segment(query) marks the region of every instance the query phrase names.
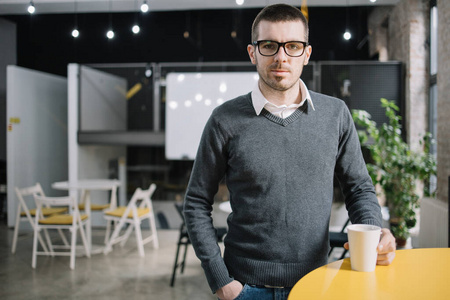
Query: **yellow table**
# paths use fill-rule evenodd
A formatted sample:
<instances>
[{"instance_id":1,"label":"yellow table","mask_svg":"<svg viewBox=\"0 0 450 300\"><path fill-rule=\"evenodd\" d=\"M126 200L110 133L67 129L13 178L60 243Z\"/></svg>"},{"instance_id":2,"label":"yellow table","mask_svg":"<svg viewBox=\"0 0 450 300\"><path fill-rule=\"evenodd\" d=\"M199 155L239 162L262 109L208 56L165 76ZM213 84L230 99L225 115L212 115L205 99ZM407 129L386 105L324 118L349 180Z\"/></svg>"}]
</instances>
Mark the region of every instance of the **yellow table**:
<instances>
[{"instance_id":1,"label":"yellow table","mask_svg":"<svg viewBox=\"0 0 450 300\"><path fill-rule=\"evenodd\" d=\"M390 266L377 266L374 272L365 273L351 270L350 258L339 260L314 270L299 280L290 293L288 300L306 299L310 300L319 299L328 299L387 300L391 299L444 300L450 299L450 248L429 248L427 249L396 250L396 257Z\"/></svg>"}]
</instances>

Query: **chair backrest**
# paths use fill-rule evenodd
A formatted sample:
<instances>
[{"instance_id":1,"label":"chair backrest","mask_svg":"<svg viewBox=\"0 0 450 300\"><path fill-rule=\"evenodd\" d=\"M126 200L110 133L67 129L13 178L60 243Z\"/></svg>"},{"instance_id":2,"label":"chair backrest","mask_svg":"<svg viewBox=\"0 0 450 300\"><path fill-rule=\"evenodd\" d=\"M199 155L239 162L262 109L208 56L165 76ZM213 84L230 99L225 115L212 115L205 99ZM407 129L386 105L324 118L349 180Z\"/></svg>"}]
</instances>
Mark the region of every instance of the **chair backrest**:
<instances>
[{"instance_id":1,"label":"chair backrest","mask_svg":"<svg viewBox=\"0 0 450 300\"><path fill-rule=\"evenodd\" d=\"M29 187L21 188L20 189L16 187L15 188L16 193L19 199L23 199L24 196L37 195L45 196L43 195L45 195L41 186L40 183L36 183L35 185Z\"/></svg>"},{"instance_id":2,"label":"chair backrest","mask_svg":"<svg viewBox=\"0 0 450 300\"><path fill-rule=\"evenodd\" d=\"M150 207L151 209L151 198L153 194L156 189L156 184L152 183L147 190L142 190L141 188L137 188L132 197L129 204L130 205L137 202L137 201L142 200L142 201L139 206L139 208Z\"/></svg>"},{"instance_id":3,"label":"chair backrest","mask_svg":"<svg viewBox=\"0 0 450 300\"><path fill-rule=\"evenodd\" d=\"M76 210L75 203L76 203L73 197L69 196L59 197L49 197L37 195L34 196L37 206L39 206L37 207L46 205L51 206L70 206L75 208Z\"/></svg>"},{"instance_id":4,"label":"chair backrest","mask_svg":"<svg viewBox=\"0 0 450 300\"><path fill-rule=\"evenodd\" d=\"M45 196L45 195L41 186L39 182L34 185L29 187L21 188L15 187L15 191L17 196L19 200L19 204L21 205L23 210L28 214L29 214L29 208L24 198L24 197L28 196L32 196L36 195L41 196ZM35 205L32 206L35 207Z\"/></svg>"},{"instance_id":5,"label":"chair backrest","mask_svg":"<svg viewBox=\"0 0 450 300\"><path fill-rule=\"evenodd\" d=\"M151 212L152 210L153 212L153 207L152 205L151 198L153 194L156 189L156 184L152 183L147 190L142 190L141 188L137 188L134 193L123 214L123 218L128 216L130 212L136 213L136 209L140 209L149 208ZM141 201L138 207L137 203L139 201Z\"/></svg>"}]
</instances>

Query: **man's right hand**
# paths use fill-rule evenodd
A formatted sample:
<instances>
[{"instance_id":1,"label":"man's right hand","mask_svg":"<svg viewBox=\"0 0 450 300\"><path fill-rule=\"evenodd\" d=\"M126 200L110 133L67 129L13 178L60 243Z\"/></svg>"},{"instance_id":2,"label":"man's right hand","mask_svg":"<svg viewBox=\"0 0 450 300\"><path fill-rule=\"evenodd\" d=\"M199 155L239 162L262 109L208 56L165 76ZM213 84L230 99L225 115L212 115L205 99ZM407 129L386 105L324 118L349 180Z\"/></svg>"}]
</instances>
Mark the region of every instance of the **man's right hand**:
<instances>
[{"instance_id":1,"label":"man's right hand","mask_svg":"<svg viewBox=\"0 0 450 300\"><path fill-rule=\"evenodd\" d=\"M216 291L216 294L220 300L232 300L236 298L241 293L243 289L243 285L238 281L234 280Z\"/></svg>"}]
</instances>

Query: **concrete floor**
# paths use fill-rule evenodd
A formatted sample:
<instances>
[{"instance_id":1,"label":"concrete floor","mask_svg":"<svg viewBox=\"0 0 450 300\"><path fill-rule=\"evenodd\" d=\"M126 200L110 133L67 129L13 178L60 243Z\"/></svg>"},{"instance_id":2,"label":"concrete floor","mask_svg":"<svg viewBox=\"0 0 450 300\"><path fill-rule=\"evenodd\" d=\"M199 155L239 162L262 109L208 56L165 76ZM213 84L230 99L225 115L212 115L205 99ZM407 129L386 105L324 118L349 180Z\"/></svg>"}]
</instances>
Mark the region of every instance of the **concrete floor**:
<instances>
[{"instance_id":1,"label":"concrete floor","mask_svg":"<svg viewBox=\"0 0 450 300\"><path fill-rule=\"evenodd\" d=\"M43 299L50 300L54 299L113 300L118 299L137 300L141 299L150 300L155 299L206 300L217 299L211 292L208 286L199 261L196 257L192 248L188 249L187 261L184 274L178 274L173 288L169 286L175 255L178 230L158 230L160 249L153 249L151 243L145 246L145 257L141 258L138 253L134 237L129 239L124 248L119 245L115 246L112 252L107 255L101 254L95 254L88 258L84 256L77 256L75 270L69 269L69 257L54 257L38 256L36 269L31 269L32 249L32 234L20 234L16 254L11 254L11 245L13 230L7 228L3 222L0 226L0 300ZM93 243L100 245L104 237L104 229L95 229L93 233Z\"/></svg>"},{"instance_id":2,"label":"concrete floor","mask_svg":"<svg viewBox=\"0 0 450 300\"><path fill-rule=\"evenodd\" d=\"M32 299L59 300L63 299L86 300L113 300L117 299L124 300L212 300L217 298L211 293L199 261L196 257L193 248L189 246L186 265L184 274L177 274L174 288L170 287L170 282L178 237L178 229L158 229L160 249L153 249L152 243L145 245L145 257L141 258L138 253L134 236L130 237L123 249L117 244L108 255L100 254L93 254L90 259L81 255L76 257L75 270L69 269L69 257L54 257L38 256L36 269L32 269L31 265L32 255L32 232L22 231L19 237L16 253L11 255L11 245L13 233L13 229L7 228L5 220L1 218L0 223L0 300L27 300ZM93 245L102 245L105 232L104 228L95 228L93 232ZM213 219L216 226L223 226L226 222L226 216L217 209ZM328 261L335 261L342 254L342 248L336 248ZM337 218L337 212L332 215L333 223L340 224L345 222ZM160 207L169 218L171 212ZM29 224L21 223L21 228L25 228ZM170 226L176 218L172 216ZM51 236L58 240L57 234ZM173 204L168 206L174 210ZM336 226L339 230L342 225ZM77 243L82 243L80 238Z\"/></svg>"}]
</instances>

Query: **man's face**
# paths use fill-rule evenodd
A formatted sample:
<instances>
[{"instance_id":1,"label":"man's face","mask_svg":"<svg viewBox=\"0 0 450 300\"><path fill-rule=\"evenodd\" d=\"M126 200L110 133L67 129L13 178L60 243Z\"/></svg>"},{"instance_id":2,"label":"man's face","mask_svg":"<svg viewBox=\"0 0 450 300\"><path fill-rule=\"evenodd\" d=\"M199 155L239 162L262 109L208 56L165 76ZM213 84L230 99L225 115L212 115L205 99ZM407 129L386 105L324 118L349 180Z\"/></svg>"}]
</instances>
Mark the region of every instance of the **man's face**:
<instances>
[{"instance_id":1,"label":"man's face","mask_svg":"<svg viewBox=\"0 0 450 300\"><path fill-rule=\"evenodd\" d=\"M255 64L260 78L260 89L269 89L279 91L286 91L294 87L298 88L297 84L300 78L304 65L307 65L312 51L311 46L307 46L303 54L299 57L292 57L287 55L282 46L274 56L263 56L259 53L257 46L249 45L247 49L252 63ZM305 37L305 29L302 21L276 22L271 22L263 20L259 23L258 28L259 35L257 40L269 40L278 42L299 41L304 41Z\"/></svg>"}]
</instances>

